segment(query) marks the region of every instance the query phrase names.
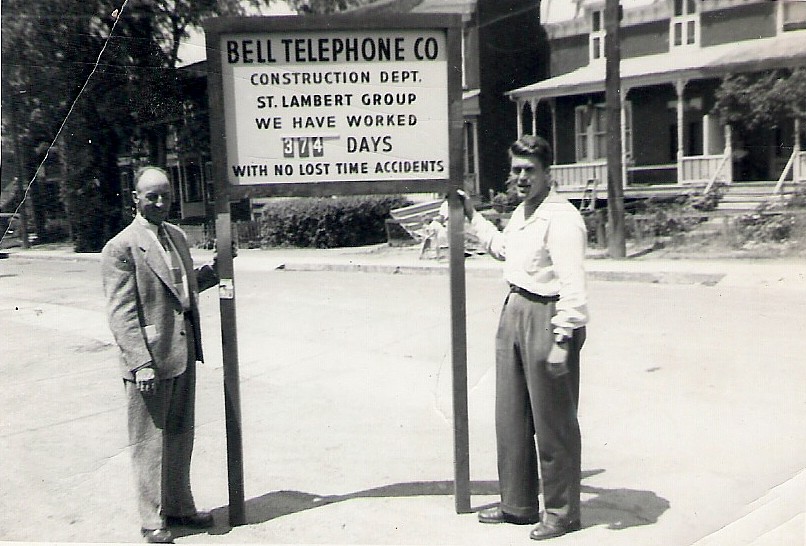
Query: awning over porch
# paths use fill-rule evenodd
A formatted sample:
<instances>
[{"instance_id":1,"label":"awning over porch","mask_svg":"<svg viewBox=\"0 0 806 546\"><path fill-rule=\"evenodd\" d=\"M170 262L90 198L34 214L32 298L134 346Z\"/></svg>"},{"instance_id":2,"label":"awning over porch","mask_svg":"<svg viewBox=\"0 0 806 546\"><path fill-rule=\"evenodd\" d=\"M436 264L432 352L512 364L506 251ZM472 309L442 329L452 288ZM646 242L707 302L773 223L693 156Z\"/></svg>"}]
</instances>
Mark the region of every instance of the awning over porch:
<instances>
[{"instance_id":1,"label":"awning over porch","mask_svg":"<svg viewBox=\"0 0 806 546\"><path fill-rule=\"evenodd\" d=\"M732 73L757 71L806 65L806 31L793 31L777 37L742 41L696 49L682 48L667 53L624 59L620 62L620 75L622 88L627 88L672 83L681 80L716 78ZM507 92L512 101L525 101L605 91L605 61L601 60L565 74Z\"/></svg>"}]
</instances>

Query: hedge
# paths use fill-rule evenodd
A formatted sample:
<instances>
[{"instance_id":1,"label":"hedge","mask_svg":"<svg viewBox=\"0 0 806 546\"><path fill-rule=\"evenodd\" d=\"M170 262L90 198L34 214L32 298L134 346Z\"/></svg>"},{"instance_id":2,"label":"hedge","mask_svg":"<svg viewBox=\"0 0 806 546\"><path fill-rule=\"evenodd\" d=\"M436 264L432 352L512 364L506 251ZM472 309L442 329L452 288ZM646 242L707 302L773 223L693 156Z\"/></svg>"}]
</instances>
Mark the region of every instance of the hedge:
<instances>
[{"instance_id":1,"label":"hedge","mask_svg":"<svg viewBox=\"0 0 806 546\"><path fill-rule=\"evenodd\" d=\"M284 246L326 248L349 247L380 243L386 241L385 220L389 218L389 211L412 203L402 196L356 196L351 197L317 198L297 198L270 202L264 207L260 221L261 244L265 246Z\"/></svg>"}]
</instances>

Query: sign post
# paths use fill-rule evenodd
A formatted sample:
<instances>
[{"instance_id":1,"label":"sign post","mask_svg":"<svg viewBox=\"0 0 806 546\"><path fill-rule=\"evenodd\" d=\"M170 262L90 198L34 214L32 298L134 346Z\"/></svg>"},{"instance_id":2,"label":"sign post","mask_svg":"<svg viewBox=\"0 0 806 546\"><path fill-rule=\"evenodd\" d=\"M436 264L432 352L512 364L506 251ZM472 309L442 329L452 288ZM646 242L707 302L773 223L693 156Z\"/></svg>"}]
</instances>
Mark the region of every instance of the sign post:
<instances>
[{"instance_id":1,"label":"sign post","mask_svg":"<svg viewBox=\"0 0 806 546\"><path fill-rule=\"evenodd\" d=\"M216 183L216 206L221 278L220 291L227 422L228 467L230 472L230 516L233 526L244 521L238 368L235 326L235 286L232 266L229 202L252 197L432 193L449 194L451 328L454 398L455 493L457 513L470 510L465 310L463 209L456 191L463 187L461 84L461 18L454 14L402 14L372 18L344 14L336 16L213 18L204 23L208 53L208 75L213 173Z\"/></svg>"}]
</instances>

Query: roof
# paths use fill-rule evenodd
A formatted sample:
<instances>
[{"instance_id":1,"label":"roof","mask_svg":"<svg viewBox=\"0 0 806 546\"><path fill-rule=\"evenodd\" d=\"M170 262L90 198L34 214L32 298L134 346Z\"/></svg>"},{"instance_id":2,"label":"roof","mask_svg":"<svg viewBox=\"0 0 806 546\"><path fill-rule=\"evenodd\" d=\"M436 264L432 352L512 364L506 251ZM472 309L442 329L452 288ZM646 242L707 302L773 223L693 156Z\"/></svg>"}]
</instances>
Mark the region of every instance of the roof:
<instances>
[{"instance_id":1,"label":"roof","mask_svg":"<svg viewBox=\"0 0 806 546\"><path fill-rule=\"evenodd\" d=\"M681 48L667 53L624 59L620 63L621 86L627 88L672 83L680 79L699 79L721 77L731 73L749 72L806 65L806 31L801 30L770 38L749 40L695 49ZM601 60L565 74L516 89L507 93L513 100L521 99L528 100L600 92L605 90L605 61Z\"/></svg>"},{"instance_id":2,"label":"roof","mask_svg":"<svg viewBox=\"0 0 806 546\"><path fill-rule=\"evenodd\" d=\"M571 20L582 15L587 7L599 6L603 8L606 0L542 0L540 6L542 24L553 24ZM625 11L638 7L648 5L665 0L620 0L620 4Z\"/></svg>"}]
</instances>

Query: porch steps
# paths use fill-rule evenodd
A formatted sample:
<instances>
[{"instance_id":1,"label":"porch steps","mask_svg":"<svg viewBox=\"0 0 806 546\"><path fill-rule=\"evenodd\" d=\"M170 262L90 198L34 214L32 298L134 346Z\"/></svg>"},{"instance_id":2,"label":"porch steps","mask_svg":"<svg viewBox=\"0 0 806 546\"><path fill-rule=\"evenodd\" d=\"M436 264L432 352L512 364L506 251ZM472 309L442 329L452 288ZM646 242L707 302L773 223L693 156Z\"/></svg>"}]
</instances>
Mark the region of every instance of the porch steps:
<instances>
[{"instance_id":1,"label":"porch steps","mask_svg":"<svg viewBox=\"0 0 806 546\"><path fill-rule=\"evenodd\" d=\"M793 189L791 183L783 185L782 194L775 194L774 191L777 183L774 181L764 181L760 182L736 182L726 187L726 192L720 201L716 211L723 212L747 212L755 210L762 204L779 200L792 193Z\"/></svg>"}]
</instances>

